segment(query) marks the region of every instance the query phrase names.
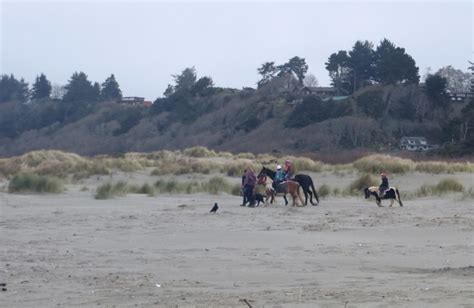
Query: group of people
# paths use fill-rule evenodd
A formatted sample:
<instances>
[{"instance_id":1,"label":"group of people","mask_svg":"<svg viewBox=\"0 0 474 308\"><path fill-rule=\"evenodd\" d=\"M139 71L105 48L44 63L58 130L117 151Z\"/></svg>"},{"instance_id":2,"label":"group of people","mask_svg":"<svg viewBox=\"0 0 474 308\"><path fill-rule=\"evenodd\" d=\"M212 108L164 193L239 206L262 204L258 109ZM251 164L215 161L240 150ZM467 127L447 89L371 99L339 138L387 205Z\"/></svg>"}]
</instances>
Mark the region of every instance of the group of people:
<instances>
[{"instance_id":1,"label":"group of people","mask_svg":"<svg viewBox=\"0 0 474 308\"><path fill-rule=\"evenodd\" d=\"M255 197L255 190L257 183L257 177L255 172L252 167L248 167L248 168L244 170L244 173L242 177L242 185L241 187L243 195L243 202L242 206L246 206L247 202L249 207L255 207L256 202ZM277 165L275 177L273 181L272 186L275 191L278 191L278 185L283 182L292 179L294 175L294 168L290 160L286 160L283 169L281 165Z\"/></svg>"},{"instance_id":2,"label":"group of people","mask_svg":"<svg viewBox=\"0 0 474 308\"><path fill-rule=\"evenodd\" d=\"M242 177L242 186L241 186L243 197L243 201L242 206L246 206L247 202L249 207L255 207L256 203L255 196L255 190L257 183L257 177L255 171L250 165L248 168L244 170L244 173ZM286 160L284 164L284 169L281 165L277 165L276 170L275 176L272 184L272 188L278 193L278 185L283 182L289 180L293 179L295 172L294 168L290 160ZM379 187L379 196L383 198L385 191L389 189L389 184L387 176L384 171L380 172L381 180L382 181Z\"/></svg>"}]
</instances>

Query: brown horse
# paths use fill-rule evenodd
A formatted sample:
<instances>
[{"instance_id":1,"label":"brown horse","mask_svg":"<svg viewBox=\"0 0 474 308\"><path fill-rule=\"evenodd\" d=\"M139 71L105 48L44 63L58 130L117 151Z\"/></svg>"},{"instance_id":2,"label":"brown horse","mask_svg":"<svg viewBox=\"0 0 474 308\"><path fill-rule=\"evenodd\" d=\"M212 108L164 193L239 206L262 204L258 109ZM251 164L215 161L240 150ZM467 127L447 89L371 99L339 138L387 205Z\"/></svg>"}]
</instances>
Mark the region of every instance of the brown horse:
<instances>
[{"instance_id":1,"label":"brown horse","mask_svg":"<svg viewBox=\"0 0 474 308\"><path fill-rule=\"evenodd\" d=\"M299 199L301 203L301 206L304 206L304 202L300 194L299 190L300 186L297 182L289 180L282 182L278 184L278 193L273 189L271 185L267 185L267 178L264 174L258 177L258 183L266 185L266 199L265 206L269 198L271 204L274 202L275 196L283 196L285 200L285 205L289 204L286 198L287 193L291 195L293 201L292 206L299 206L297 203L297 199Z\"/></svg>"}]
</instances>

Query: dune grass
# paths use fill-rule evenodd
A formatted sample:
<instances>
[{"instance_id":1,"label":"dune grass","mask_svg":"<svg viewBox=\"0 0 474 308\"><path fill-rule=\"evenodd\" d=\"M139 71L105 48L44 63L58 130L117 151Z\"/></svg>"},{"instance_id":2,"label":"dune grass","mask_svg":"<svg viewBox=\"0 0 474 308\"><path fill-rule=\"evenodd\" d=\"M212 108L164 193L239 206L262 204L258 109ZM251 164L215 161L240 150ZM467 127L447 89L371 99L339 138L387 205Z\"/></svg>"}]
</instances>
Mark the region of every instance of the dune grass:
<instances>
[{"instance_id":1,"label":"dune grass","mask_svg":"<svg viewBox=\"0 0 474 308\"><path fill-rule=\"evenodd\" d=\"M352 194L357 194L361 192L365 187L376 186L378 185L378 182L376 178L370 174L363 174L358 177L358 178L351 182L351 183L347 189L347 193Z\"/></svg>"},{"instance_id":2,"label":"dune grass","mask_svg":"<svg viewBox=\"0 0 474 308\"><path fill-rule=\"evenodd\" d=\"M63 186L61 180L57 178L49 176L43 175L39 175L31 173L21 173L16 175L10 180L8 188L9 193L33 192L36 193L59 193L63 191Z\"/></svg>"},{"instance_id":3,"label":"dune grass","mask_svg":"<svg viewBox=\"0 0 474 308\"><path fill-rule=\"evenodd\" d=\"M440 196L449 193L460 193L464 192L464 186L460 182L455 179L451 178L447 178L440 181L435 185L423 185L414 193L418 197L422 197L435 195Z\"/></svg>"}]
</instances>

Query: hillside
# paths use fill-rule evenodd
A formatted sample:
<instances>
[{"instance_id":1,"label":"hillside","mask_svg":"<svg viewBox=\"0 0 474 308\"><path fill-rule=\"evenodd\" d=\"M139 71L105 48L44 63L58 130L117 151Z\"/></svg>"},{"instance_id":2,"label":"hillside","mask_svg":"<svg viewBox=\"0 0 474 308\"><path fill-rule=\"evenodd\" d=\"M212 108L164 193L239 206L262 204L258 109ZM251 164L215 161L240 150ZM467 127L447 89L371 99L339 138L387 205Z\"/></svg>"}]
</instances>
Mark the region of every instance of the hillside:
<instances>
[{"instance_id":1,"label":"hillside","mask_svg":"<svg viewBox=\"0 0 474 308\"><path fill-rule=\"evenodd\" d=\"M62 122L58 121L41 126L10 134L0 129L0 156L11 156L38 149L58 149L83 155L112 154L135 151L142 152L164 149L183 149L198 145L221 151L264 153L272 152L299 153L319 151L361 148L375 150L396 148L400 137L404 135L421 135L427 137L430 142L440 144L455 137L453 132L447 136L446 125L453 125L450 121L462 117L460 110L465 107L465 103L452 104L448 109L437 108L427 97L421 88L414 85L382 86L378 85L365 88L340 101L326 100L314 95L308 95L299 90L283 91L278 83L274 82L258 90L248 89L239 90L214 88L207 93L186 97L173 97L158 99L152 108L126 106L111 102L98 103L82 117ZM36 106L24 107L19 111L14 102L0 104L0 124L8 128L8 120L17 117L20 111L23 119L28 116L45 118L56 103L51 102ZM473 137L471 133L463 139Z\"/></svg>"}]
</instances>

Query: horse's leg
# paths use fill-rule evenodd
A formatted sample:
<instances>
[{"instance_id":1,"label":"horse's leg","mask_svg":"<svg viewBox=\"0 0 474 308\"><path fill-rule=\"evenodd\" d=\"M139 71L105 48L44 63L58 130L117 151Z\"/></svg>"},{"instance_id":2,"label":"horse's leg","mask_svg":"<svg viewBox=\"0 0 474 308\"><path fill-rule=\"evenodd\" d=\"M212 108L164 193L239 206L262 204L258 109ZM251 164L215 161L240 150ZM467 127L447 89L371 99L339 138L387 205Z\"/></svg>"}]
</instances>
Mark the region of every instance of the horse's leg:
<instances>
[{"instance_id":1,"label":"horse's leg","mask_svg":"<svg viewBox=\"0 0 474 308\"><path fill-rule=\"evenodd\" d=\"M285 206L289 205L288 204L288 201L286 195L286 193L283 197L285 201Z\"/></svg>"},{"instance_id":2,"label":"horse's leg","mask_svg":"<svg viewBox=\"0 0 474 308\"><path fill-rule=\"evenodd\" d=\"M305 205L307 205L308 199L308 193L310 197L310 203L312 203L312 194L310 190L308 189L304 189L303 187L303 191L305 198L304 206Z\"/></svg>"},{"instance_id":3,"label":"horse's leg","mask_svg":"<svg viewBox=\"0 0 474 308\"><path fill-rule=\"evenodd\" d=\"M390 198L391 202L389 206L389 207L393 207L392 206L394 202L394 199L391 199Z\"/></svg>"}]
</instances>

